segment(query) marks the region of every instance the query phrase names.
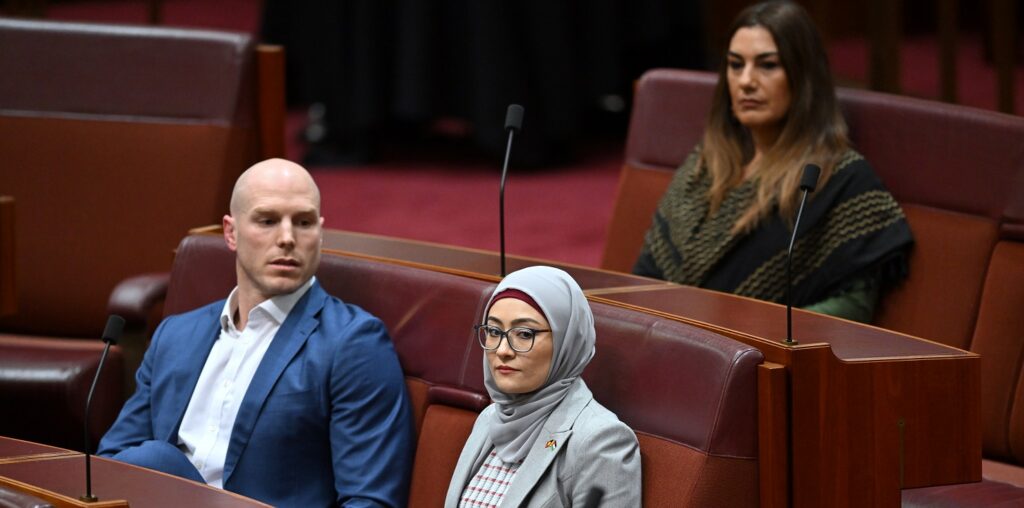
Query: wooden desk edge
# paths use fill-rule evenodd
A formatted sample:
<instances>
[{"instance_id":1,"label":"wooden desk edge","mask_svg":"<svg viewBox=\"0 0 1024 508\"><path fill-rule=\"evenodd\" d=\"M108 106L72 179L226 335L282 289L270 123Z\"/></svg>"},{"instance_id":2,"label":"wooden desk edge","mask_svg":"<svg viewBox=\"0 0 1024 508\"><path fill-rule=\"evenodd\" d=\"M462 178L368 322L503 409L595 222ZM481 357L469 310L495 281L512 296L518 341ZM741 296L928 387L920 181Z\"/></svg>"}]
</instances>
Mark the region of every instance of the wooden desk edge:
<instances>
[{"instance_id":1,"label":"wooden desk edge","mask_svg":"<svg viewBox=\"0 0 1024 508\"><path fill-rule=\"evenodd\" d=\"M0 464L5 464L27 462L72 456L79 456L83 455L79 452L67 450L69 451L63 451L43 453L30 454L0 458Z\"/></svg>"},{"instance_id":2,"label":"wooden desk edge","mask_svg":"<svg viewBox=\"0 0 1024 508\"><path fill-rule=\"evenodd\" d=\"M6 477L0 475L0 485L5 486L12 489L44 500L52 504L57 508L127 508L129 505L126 500L110 500L91 502L87 502L44 489L39 487Z\"/></svg>"}]
</instances>

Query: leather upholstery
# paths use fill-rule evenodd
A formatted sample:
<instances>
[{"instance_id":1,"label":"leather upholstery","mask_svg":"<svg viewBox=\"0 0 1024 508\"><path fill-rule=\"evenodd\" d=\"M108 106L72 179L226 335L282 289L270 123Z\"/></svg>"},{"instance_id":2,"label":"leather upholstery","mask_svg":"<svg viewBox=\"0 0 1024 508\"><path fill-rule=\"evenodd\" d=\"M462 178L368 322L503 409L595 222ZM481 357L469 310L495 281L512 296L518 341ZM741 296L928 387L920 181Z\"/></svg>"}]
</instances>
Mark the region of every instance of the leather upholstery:
<instances>
[{"instance_id":1,"label":"leather upholstery","mask_svg":"<svg viewBox=\"0 0 1024 508\"><path fill-rule=\"evenodd\" d=\"M0 22L0 46L6 49L0 56L0 68L5 69L5 79L0 82L1 107L9 113L30 116L55 116L69 114L107 118L139 119L144 118L214 123L225 126L237 123L249 124L254 121L252 108L239 107L239 103L253 100L253 88L244 86L254 42L248 34L217 31L2 18Z\"/></svg>"},{"instance_id":2,"label":"leather upholstery","mask_svg":"<svg viewBox=\"0 0 1024 508\"><path fill-rule=\"evenodd\" d=\"M226 211L233 182L244 168L259 159L256 48L250 35L215 31L8 19L0 19L0 161L0 188L16 200L13 259L17 270L17 312L0 318L0 340L5 345L0 360L2 408L20 408L2 413L0 433L72 448L81 448L81 411L101 344L98 339L106 319L108 295L119 281L136 274L168 271L177 242L193 225L217 222ZM142 354L127 332L123 350L115 350L103 374L107 380L97 388L92 430L97 439L117 415L129 377ZM114 311L142 312L139 305L125 304L123 292L114 298ZM74 346L52 337L92 338ZM149 281L159 289L159 275ZM135 316L135 324L149 316Z\"/></svg>"},{"instance_id":3,"label":"leather upholstery","mask_svg":"<svg viewBox=\"0 0 1024 508\"><path fill-rule=\"evenodd\" d=\"M658 480L660 486L645 494L645 506L708 506L718 492L728 494L714 502L722 506L756 505L758 492L757 465L756 366L763 362L763 355L753 348L715 334L656 316L593 302L598 340L597 355L583 375L597 398L651 443L648 450L643 447L645 484ZM411 506L437 506L447 489L447 482L478 412L489 402L482 381L482 353L471 330L494 287L493 283L432 271L329 253L324 253L317 277L326 290L344 301L356 304L382 318L390 331L412 393L420 438L414 473ZM233 259L220 236L192 235L182 240L173 266L165 312L176 313L225 297L233 285ZM687 466L678 467L682 456Z\"/></svg>"},{"instance_id":4,"label":"leather upholstery","mask_svg":"<svg viewBox=\"0 0 1024 508\"><path fill-rule=\"evenodd\" d=\"M1001 465L999 479L1015 476L1005 471L1024 471L1024 343L1021 339L1024 317L1024 181L1024 118L940 103L861 90L839 89L838 93L855 147L868 159L905 210L917 242L911 255L909 279L885 298L876 318L877 325L978 352L982 357L983 456L1000 462L987 461L982 473L991 478L996 467ZM636 258L657 203L674 170L700 138L716 77L711 73L662 69L647 72L638 84L624 165L603 262L605 268L628 271ZM964 491L987 497L990 488L970 484ZM951 499L961 496L953 486L927 493L950 493Z\"/></svg>"},{"instance_id":5,"label":"leather upholstery","mask_svg":"<svg viewBox=\"0 0 1024 508\"><path fill-rule=\"evenodd\" d=\"M902 207L915 237L915 245L910 260L910 272L903 284L889 291L876 313L875 325L929 339L963 349L968 349L990 256L998 238L997 222L984 217L903 202Z\"/></svg>"},{"instance_id":6,"label":"leather upholstery","mask_svg":"<svg viewBox=\"0 0 1024 508\"><path fill-rule=\"evenodd\" d=\"M0 336L0 408L4 408L0 421L0 435L78 450L83 450L83 430L86 399L104 347L103 342L66 339L39 340L33 337ZM123 402L123 361L120 349L115 345L110 351L94 393L89 424L93 450L117 415Z\"/></svg>"},{"instance_id":7,"label":"leather upholstery","mask_svg":"<svg viewBox=\"0 0 1024 508\"><path fill-rule=\"evenodd\" d=\"M105 321L107 297L118 282L135 274L169 270L176 242L194 225L218 222L225 211L233 182L243 169L258 159L255 56L254 42L249 35L215 31L4 19L0 21L0 123L1 190L17 199L18 211L15 222L19 312L0 320L0 332L67 337L98 337Z\"/></svg>"},{"instance_id":8,"label":"leather upholstery","mask_svg":"<svg viewBox=\"0 0 1024 508\"><path fill-rule=\"evenodd\" d=\"M985 457L1005 461L1024 467L1024 311L1024 242L1001 241L996 247L989 266L971 349L982 356L981 382L982 389L983 453Z\"/></svg>"}]
</instances>

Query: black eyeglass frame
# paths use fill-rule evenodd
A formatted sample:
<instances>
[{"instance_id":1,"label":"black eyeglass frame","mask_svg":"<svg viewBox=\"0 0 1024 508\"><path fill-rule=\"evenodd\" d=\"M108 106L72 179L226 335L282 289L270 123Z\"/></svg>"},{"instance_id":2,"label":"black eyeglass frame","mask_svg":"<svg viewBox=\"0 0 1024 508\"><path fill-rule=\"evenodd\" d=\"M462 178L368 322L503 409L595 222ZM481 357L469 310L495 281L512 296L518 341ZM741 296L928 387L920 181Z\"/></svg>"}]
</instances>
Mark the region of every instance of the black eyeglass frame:
<instances>
[{"instance_id":1,"label":"black eyeglass frame","mask_svg":"<svg viewBox=\"0 0 1024 508\"><path fill-rule=\"evenodd\" d=\"M518 353L526 353L532 350L535 344L537 334L552 331L549 329L535 329L527 327L514 327L504 331L496 326L485 324L479 324L472 326L477 336L479 345L486 351L496 351L500 346L503 338L512 350ZM514 346L509 338L509 334L515 330L528 330L532 332L533 336L529 347L524 350L520 350ZM484 344L485 338L481 336L480 331L485 329L490 330L497 330L500 334L497 344L493 348L489 348Z\"/></svg>"}]
</instances>

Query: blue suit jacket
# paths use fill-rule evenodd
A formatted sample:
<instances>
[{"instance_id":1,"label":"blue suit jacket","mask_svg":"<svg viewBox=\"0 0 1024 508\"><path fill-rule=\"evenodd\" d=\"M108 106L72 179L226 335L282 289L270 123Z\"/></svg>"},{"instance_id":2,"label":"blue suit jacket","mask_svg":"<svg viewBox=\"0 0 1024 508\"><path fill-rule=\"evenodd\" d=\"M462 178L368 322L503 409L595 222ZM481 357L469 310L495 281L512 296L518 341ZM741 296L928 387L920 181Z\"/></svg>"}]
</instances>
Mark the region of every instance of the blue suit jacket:
<instances>
[{"instance_id":1,"label":"blue suit jacket","mask_svg":"<svg viewBox=\"0 0 1024 508\"><path fill-rule=\"evenodd\" d=\"M277 506L405 506L414 447L412 418L401 369L383 323L363 310L330 297L315 282L292 310L266 352L241 403L230 438L224 470L224 488ZM98 454L108 456L150 440L164 440L177 446L179 426L208 355L220 332L219 317L224 300L162 321L136 375L138 388L100 444Z\"/></svg>"}]
</instances>

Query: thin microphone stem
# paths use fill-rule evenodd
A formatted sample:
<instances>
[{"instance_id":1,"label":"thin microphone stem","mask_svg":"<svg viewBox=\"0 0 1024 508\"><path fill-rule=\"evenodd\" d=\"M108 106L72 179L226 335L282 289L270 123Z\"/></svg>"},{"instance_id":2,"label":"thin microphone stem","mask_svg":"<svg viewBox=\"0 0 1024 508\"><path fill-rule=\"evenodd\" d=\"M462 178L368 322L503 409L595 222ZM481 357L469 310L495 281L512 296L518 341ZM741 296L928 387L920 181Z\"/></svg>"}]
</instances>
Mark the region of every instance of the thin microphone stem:
<instances>
[{"instance_id":1,"label":"thin microphone stem","mask_svg":"<svg viewBox=\"0 0 1024 508\"><path fill-rule=\"evenodd\" d=\"M509 129L509 133L505 155L502 170L499 193L500 251L501 277L504 278L507 273L506 268L505 235L505 223L504 214L505 208L504 203L505 185L511 150L515 129Z\"/></svg>"},{"instance_id":2,"label":"thin microphone stem","mask_svg":"<svg viewBox=\"0 0 1024 508\"><path fill-rule=\"evenodd\" d=\"M86 480L86 495L82 497L83 501L94 502L98 499L92 495L91 486L91 446L89 428L89 418L92 398L97 384L99 376L111 345L111 341L106 343L96 370L92 384L88 393L85 409L84 430L85 458Z\"/></svg>"},{"instance_id":3,"label":"thin microphone stem","mask_svg":"<svg viewBox=\"0 0 1024 508\"><path fill-rule=\"evenodd\" d=\"M787 266L786 270L787 274L786 300L787 304L787 327L786 344L796 344L792 337L792 252L797 234L802 213L808 193L808 189L804 189L802 194L801 201L794 224L794 229L789 243L787 259Z\"/></svg>"}]
</instances>

